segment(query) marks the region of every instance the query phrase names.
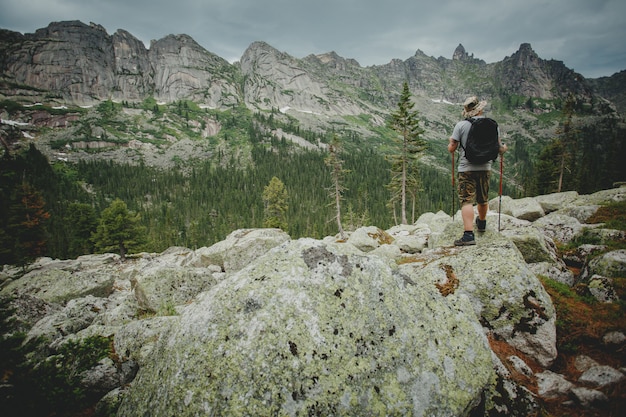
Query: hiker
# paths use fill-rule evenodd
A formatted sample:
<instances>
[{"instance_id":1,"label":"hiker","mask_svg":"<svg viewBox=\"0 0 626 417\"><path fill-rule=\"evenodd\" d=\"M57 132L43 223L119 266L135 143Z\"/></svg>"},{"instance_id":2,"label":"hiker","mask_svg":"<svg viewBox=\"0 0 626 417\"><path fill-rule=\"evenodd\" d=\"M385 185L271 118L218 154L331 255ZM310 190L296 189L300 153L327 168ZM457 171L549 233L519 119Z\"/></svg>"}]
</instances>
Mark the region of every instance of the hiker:
<instances>
[{"instance_id":1,"label":"hiker","mask_svg":"<svg viewBox=\"0 0 626 417\"><path fill-rule=\"evenodd\" d=\"M464 119L460 121L455 125L452 135L449 139L448 149L454 159L454 153L460 145L458 169L458 192L464 229L464 233L462 237L454 242L455 246L476 245L474 233L474 213L473 202L477 203L478 216L476 220L477 232L484 232L486 228L486 217L488 209L488 201L489 183L492 160L481 163L472 163L467 159L465 150L469 133L472 126L472 121L485 117L483 113L487 101L480 101L474 96L468 98L463 105L462 115ZM497 149L494 159L499 155L501 156L507 150L507 146L501 143L497 127L497 123L493 122L495 129L494 139L498 141L493 143Z\"/></svg>"}]
</instances>

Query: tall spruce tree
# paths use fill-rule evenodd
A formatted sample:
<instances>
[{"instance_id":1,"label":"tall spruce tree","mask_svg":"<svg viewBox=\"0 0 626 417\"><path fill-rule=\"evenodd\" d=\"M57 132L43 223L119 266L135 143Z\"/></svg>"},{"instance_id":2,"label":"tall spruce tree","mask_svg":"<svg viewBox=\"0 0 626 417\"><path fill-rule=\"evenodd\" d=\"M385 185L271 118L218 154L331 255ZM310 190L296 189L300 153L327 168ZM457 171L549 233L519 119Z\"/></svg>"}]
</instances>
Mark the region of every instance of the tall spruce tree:
<instances>
[{"instance_id":1,"label":"tall spruce tree","mask_svg":"<svg viewBox=\"0 0 626 417\"><path fill-rule=\"evenodd\" d=\"M559 172L557 192L561 192L563 189L566 170L570 169L570 164L574 159L576 139L577 132L573 127L572 119L574 112L575 100L572 94L570 94L565 103L562 126L557 131L558 138L557 141L560 152L559 159Z\"/></svg>"},{"instance_id":2,"label":"tall spruce tree","mask_svg":"<svg viewBox=\"0 0 626 417\"><path fill-rule=\"evenodd\" d=\"M578 131L574 128L572 120L574 113L575 99L571 94L567 99L565 103L561 122L556 130L556 135L542 150L535 165L533 187L531 194L546 194L556 192L560 192L566 189L575 189L574 179L571 174L574 162L575 164Z\"/></svg>"},{"instance_id":3,"label":"tall spruce tree","mask_svg":"<svg viewBox=\"0 0 626 417\"><path fill-rule=\"evenodd\" d=\"M70 257L74 257L86 254L92 253L93 249L93 243L91 239L91 234L96 230L98 223L95 209L90 204L82 203L71 203L68 207L67 219L70 238L68 252Z\"/></svg>"},{"instance_id":4,"label":"tall spruce tree","mask_svg":"<svg viewBox=\"0 0 626 417\"><path fill-rule=\"evenodd\" d=\"M129 211L125 202L118 198L113 201L110 206L103 210L96 231L92 236L96 249L101 252L118 250L122 261L124 261L129 250L135 250L140 248L146 241L146 231L144 227L140 225L140 216Z\"/></svg>"},{"instance_id":5,"label":"tall spruce tree","mask_svg":"<svg viewBox=\"0 0 626 417\"><path fill-rule=\"evenodd\" d=\"M286 230L288 226L286 219L286 214L288 207L288 194L284 184L281 180L274 176L269 183L264 189L262 197L264 205L264 227L271 228L279 228L283 230Z\"/></svg>"},{"instance_id":6,"label":"tall spruce tree","mask_svg":"<svg viewBox=\"0 0 626 417\"><path fill-rule=\"evenodd\" d=\"M46 204L40 192L27 182L23 182L16 188L14 197L10 203L6 233L8 238L3 244L8 243L9 252L8 263L14 263L23 266L27 263L44 254L47 241L46 234L46 224L51 216L46 209Z\"/></svg>"},{"instance_id":7,"label":"tall spruce tree","mask_svg":"<svg viewBox=\"0 0 626 417\"><path fill-rule=\"evenodd\" d=\"M420 181L417 166L417 161L426 148L426 142L420 137L424 131L419 124L418 112L413 110L415 103L411 101L411 94L407 83L405 81L396 112L392 112L388 123L389 127L399 134L395 139L398 153L390 155L391 169L391 180L388 186L392 194L390 202L395 217L395 205L399 200L401 209L401 224L407 224L407 194L412 194L416 196ZM415 188L409 191L411 187Z\"/></svg>"},{"instance_id":8,"label":"tall spruce tree","mask_svg":"<svg viewBox=\"0 0 626 417\"><path fill-rule=\"evenodd\" d=\"M344 162L341 158L340 155L342 151L342 146L340 141L336 135L333 135L331 143L329 146L329 154L325 160L326 165L331 168L331 174L332 184L330 188L330 195L333 201L332 203L335 207L335 215L338 228L341 238L345 240L345 233L342 226L341 217L341 206L342 194L345 189L342 184L343 177L348 171L342 168Z\"/></svg>"}]
</instances>

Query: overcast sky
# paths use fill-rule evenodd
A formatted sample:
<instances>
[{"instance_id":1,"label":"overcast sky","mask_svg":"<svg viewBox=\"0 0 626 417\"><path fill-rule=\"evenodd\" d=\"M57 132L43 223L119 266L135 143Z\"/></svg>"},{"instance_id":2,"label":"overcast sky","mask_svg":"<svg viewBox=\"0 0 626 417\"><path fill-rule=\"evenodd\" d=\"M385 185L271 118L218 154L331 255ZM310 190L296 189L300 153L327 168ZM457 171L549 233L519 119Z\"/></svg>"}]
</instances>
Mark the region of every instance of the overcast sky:
<instances>
[{"instance_id":1,"label":"overcast sky","mask_svg":"<svg viewBox=\"0 0 626 417\"><path fill-rule=\"evenodd\" d=\"M563 61L565 65L588 78L607 76L626 69L626 0L430 0L426 1L416 0L2 0L0 28L30 34L54 21L75 20L100 24L112 35L118 28L126 30L149 46L151 40L162 38L170 34L188 34L209 51L231 62L239 60L246 48L254 41L264 41L279 50L297 58L333 51L345 58L354 58L363 66L386 64L394 58L406 60L419 49L429 56L450 58L460 42L468 53L489 63L499 61L515 53L522 43L529 43L541 58Z\"/></svg>"}]
</instances>

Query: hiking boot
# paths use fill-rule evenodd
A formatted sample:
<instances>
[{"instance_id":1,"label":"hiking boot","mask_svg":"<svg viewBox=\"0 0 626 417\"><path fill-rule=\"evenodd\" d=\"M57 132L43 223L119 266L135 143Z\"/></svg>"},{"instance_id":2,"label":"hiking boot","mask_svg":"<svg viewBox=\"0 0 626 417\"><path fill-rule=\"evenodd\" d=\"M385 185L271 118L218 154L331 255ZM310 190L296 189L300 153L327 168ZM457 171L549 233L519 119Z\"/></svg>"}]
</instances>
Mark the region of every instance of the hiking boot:
<instances>
[{"instance_id":1,"label":"hiking boot","mask_svg":"<svg viewBox=\"0 0 626 417\"><path fill-rule=\"evenodd\" d=\"M476 243L473 232L465 232L462 237L463 238L454 241L454 245L457 246L465 246L476 245Z\"/></svg>"},{"instance_id":2,"label":"hiking boot","mask_svg":"<svg viewBox=\"0 0 626 417\"><path fill-rule=\"evenodd\" d=\"M480 220L477 216L476 221L477 231L482 233L486 231L486 220Z\"/></svg>"}]
</instances>

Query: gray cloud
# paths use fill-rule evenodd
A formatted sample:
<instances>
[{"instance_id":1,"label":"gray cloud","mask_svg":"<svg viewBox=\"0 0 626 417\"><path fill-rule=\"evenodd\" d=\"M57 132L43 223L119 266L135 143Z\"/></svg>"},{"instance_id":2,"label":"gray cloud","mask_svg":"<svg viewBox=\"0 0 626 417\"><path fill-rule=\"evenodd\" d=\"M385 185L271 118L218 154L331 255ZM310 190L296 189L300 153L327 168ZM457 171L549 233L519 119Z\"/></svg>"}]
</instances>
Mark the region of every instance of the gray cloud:
<instances>
[{"instance_id":1,"label":"gray cloud","mask_svg":"<svg viewBox=\"0 0 626 417\"><path fill-rule=\"evenodd\" d=\"M530 43L541 58L558 60L587 77L609 76L626 68L626 24L626 2L618 0L528 0L517 2L505 2L498 0L475 0L471 2L455 0L424 2L413 0L156 0L4 0L3 12L0 16L0 27L25 33L32 32L54 21L77 20L102 24L110 34L120 28L128 31L148 45L152 39L159 39L169 34L188 34L208 50L230 61L238 60L250 43L259 40L300 59L307 55L334 51L347 58L354 58L364 66L385 64L394 58L407 59L419 49L428 55L450 57L458 44L462 43L467 51L488 62L498 61L516 52L521 43Z\"/></svg>"}]
</instances>

